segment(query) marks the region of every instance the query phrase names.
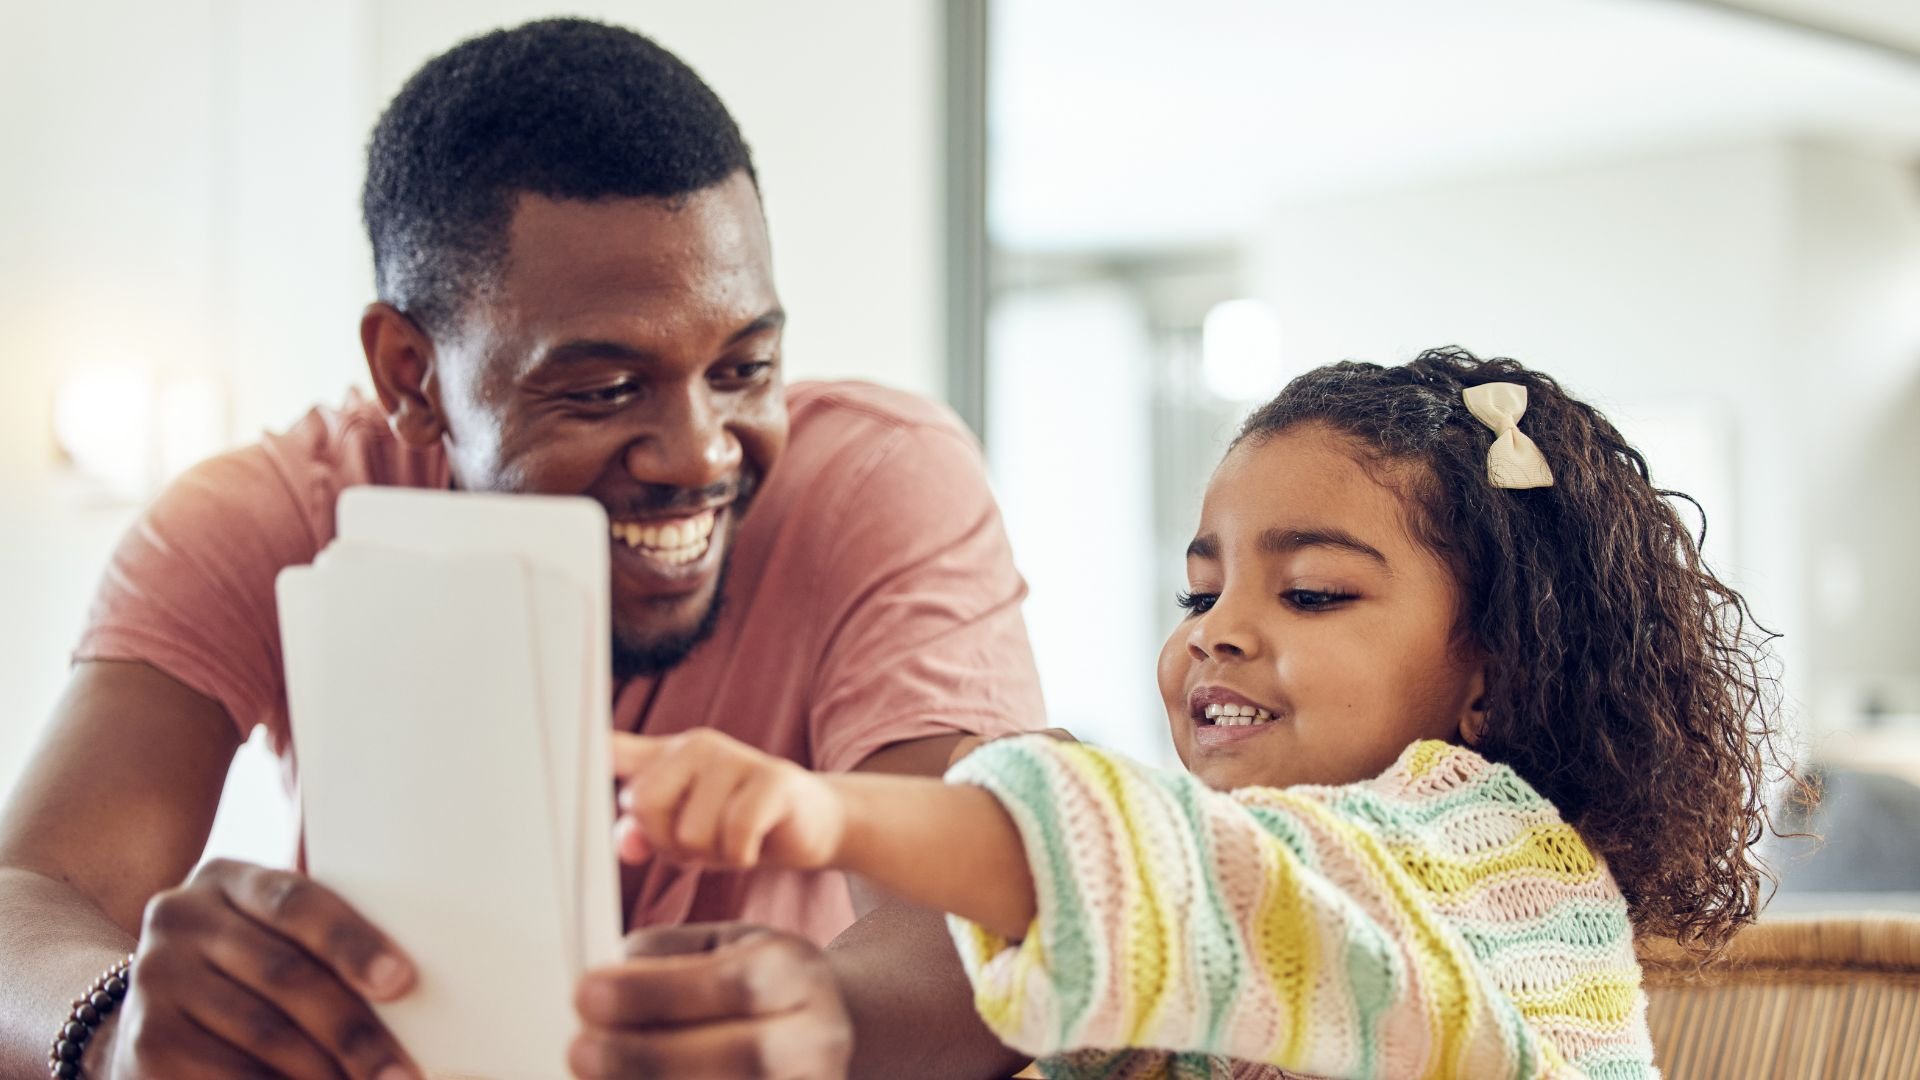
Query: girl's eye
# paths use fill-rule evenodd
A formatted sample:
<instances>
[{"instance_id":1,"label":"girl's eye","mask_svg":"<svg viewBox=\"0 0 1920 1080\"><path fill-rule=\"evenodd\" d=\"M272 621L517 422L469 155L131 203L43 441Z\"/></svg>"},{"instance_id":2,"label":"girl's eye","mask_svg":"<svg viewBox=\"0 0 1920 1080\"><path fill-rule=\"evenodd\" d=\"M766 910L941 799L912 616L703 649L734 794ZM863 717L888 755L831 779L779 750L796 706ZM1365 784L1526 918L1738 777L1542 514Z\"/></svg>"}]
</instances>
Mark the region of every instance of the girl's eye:
<instances>
[{"instance_id":1,"label":"girl's eye","mask_svg":"<svg viewBox=\"0 0 1920 1080\"><path fill-rule=\"evenodd\" d=\"M1176 596L1176 604L1190 614L1203 614L1212 609L1219 595L1214 593L1182 592Z\"/></svg>"},{"instance_id":2,"label":"girl's eye","mask_svg":"<svg viewBox=\"0 0 1920 1080\"><path fill-rule=\"evenodd\" d=\"M1353 598L1354 594L1303 589L1292 589L1282 594L1283 599L1296 608L1308 612L1327 610Z\"/></svg>"}]
</instances>

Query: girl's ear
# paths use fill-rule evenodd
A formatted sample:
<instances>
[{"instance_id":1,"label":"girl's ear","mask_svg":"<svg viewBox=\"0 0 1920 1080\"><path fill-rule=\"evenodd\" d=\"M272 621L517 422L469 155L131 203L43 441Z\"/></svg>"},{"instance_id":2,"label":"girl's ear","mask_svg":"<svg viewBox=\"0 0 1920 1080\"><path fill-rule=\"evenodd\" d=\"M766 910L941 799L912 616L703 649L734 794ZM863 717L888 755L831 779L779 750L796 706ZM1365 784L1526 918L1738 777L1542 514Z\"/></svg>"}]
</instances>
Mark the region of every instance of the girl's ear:
<instances>
[{"instance_id":1,"label":"girl's ear","mask_svg":"<svg viewBox=\"0 0 1920 1080\"><path fill-rule=\"evenodd\" d=\"M1487 683L1486 670L1484 666L1474 669L1464 695L1466 704L1462 710L1459 723L1459 728L1462 740L1468 747L1477 747L1484 736L1487 717L1486 687Z\"/></svg>"}]
</instances>

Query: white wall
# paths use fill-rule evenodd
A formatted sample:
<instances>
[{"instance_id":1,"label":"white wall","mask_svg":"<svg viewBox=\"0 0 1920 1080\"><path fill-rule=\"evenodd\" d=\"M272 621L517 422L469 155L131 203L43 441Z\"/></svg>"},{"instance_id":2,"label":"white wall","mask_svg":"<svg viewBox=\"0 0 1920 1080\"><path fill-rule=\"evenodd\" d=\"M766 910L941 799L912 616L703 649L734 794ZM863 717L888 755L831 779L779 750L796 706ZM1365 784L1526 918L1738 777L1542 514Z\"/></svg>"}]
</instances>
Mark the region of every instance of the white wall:
<instances>
[{"instance_id":1,"label":"white wall","mask_svg":"<svg viewBox=\"0 0 1920 1080\"><path fill-rule=\"evenodd\" d=\"M53 466L52 401L61 373L81 364L136 359L171 372L203 371L210 362L211 69L211 4L186 2L163 6L82 1L68 4L0 5L0 138L8 163L0 172L0 407L0 667L0 784L8 784L64 681L65 658L77 636L99 567L131 512L58 475Z\"/></svg>"},{"instance_id":2,"label":"white wall","mask_svg":"<svg viewBox=\"0 0 1920 1080\"><path fill-rule=\"evenodd\" d=\"M1809 665L1818 682L1810 689L1818 715L1838 721L1858 713L1871 698L1888 712L1920 716L1920 470L1920 166L1841 146L1816 144L1798 146L1791 162L1792 219L1787 350L1795 441L1805 460Z\"/></svg>"},{"instance_id":3,"label":"white wall","mask_svg":"<svg viewBox=\"0 0 1920 1080\"><path fill-rule=\"evenodd\" d=\"M245 439L361 382L357 314L371 295L370 255L357 218L365 142L378 110L419 63L476 32L556 12L541 4L508 0L343 0L337 3L264 4L243 0L68 0L0 5L0 238L0 583L0 788L10 783L65 681L65 663L103 560L133 508L100 500L54 463L50 401L64 373L98 361L137 361L164 379L215 377L228 388L231 424L214 442ZM793 377L860 376L935 395L945 386L941 342L940 71L935 0L703 0L699 3L602 2L575 11L624 23L656 37L703 73L734 112L756 156L771 223L778 283L791 316L788 353ZM265 762L249 758L236 780L262 806L271 787ZM243 854L284 849L272 831L230 837Z\"/></svg>"},{"instance_id":4,"label":"white wall","mask_svg":"<svg viewBox=\"0 0 1920 1080\"><path fill-rule=\"evenodd\" d=\"M339 401L347 387L366 384L358 337L358 317L374 291L370 249L360 225L359 204L366 141L382 100L372 79L378 50L374 0L289 5L217 0L212 42L216 79L208 107L215 121L214 172L218 200L206 223L215 244L216 334L234 397L234 437L247 440L263 429L283 427L316 403Z\"/></svg>"},{"instance_id":5,"label":"white wall","mask_svg":"<svg viewBox=\"0 0 1920 1080\"><path fill-rule=\"evenodd\" d=\"M1117 285L1093 284L1012 293L993 305L987 330L994 374L988 396L989 459L1016 560L1031 589L1024 610L1052 725L1144 761L1175 761L1153 676L1161 637L1174 618L1170 594L1158 595L1153 500L1152 365L1145 314L1135 295Z\"/></svg>"},{"instance_id":6,"label":"white wall","mask_svg":"<svg viewBox=\"0 0 1920 1080\"><path fill-rule=\"evenodd\" d=\"M845 0L800 6L769 0L710 0L697 4L602 0L564 10L633 26L674 50L714 86L738 120L756 158L772 230L777 283L790 314L787 350L792 377L864 377L935 396L943 389L938 7L931 1ZM221 210L208 221L223 260L216 268L242 434L280 423L362 379L356 331L359 310L371 293L371 256L357 217L365 141L380 109L423 62L468 36L556 13L550 4L520 0L369 0L293 7L226 1L215 4L214 47L219 78L213 102Z\"/></svg>"},{"instance_id":7,"label":"white wall","mask_svg":"<svg viewBox=\"0 0 1920 1080\"><path fill-rule=\"evenodd\" d=\"M1885 643L1873 662L1920 674L1912 612L1920 603L1909 553L1920 527L1911 499L1916 461L1888 462L1874 478L1885 498L1898 487L1909 506L1894 521L1866 500L1836 496L1833 480L1859 471L1862 453L1842 432L1880 430L1892 391L1904 385L1910 401L1920 372L1919 284L1913 271L1920 189L1900 166L1777 141L1706 149L1280 208L1247 261L1248 280L1281 310L1290 361L1305 366L1345 357L1398 363L1428 345L1461 344L1483 355L1510 355L1559 377L1575 392L1619 416L1631 437L1637 426L1672 436L1672 417L1706 418L1680 435L1721 432L1729 506L1709 505L1708 560L1745 591L1762 621L1788 635L1781 646L1788 693L1811 705L1838 674L1833 648L1821 648L1811 556L1833 533L1873 535L1856 549L1871 590L1885 590L1852 631ZM1811 715L1816 726L1835 726L1848 717ZM1655 455L1655 481L1674 475Z\"/></svg>"},{"instance_id":8,"label":"white wall","mask_svg":"<svg viewBox=\"0 0 1920 1080\"><path fill-rule=\"evenodd\" d=\"M773 239L776 281L790 316L787 351L792 375L865 377L933 396L944 391L940 165L942 108L940 6L932 0L700 0L593 0L568 6L567 12L631 25L680 55L714 87L736 117L756 159ZM552 13L551 5L524 0L416 0L377 6L377 97L383 102L421 62L464 36Z\"/></svg>"}]
</instances>

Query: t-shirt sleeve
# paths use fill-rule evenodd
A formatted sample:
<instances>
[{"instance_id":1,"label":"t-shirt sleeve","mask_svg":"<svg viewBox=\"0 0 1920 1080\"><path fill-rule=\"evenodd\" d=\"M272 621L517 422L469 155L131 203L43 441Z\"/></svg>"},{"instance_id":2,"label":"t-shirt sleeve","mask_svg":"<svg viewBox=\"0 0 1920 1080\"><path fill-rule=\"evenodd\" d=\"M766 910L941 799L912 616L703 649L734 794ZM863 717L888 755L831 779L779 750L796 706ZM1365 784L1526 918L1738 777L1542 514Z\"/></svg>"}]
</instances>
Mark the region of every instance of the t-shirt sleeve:
<instances>
[{"instance_id":1,"label":"t-shirt sleeve","mask_svg":"<svg viewBox=\"0 0 1920 1080\"><path fill-rule=\"evenodd\" d=\"M913 423L888 432L825 508L833 545L821 555L815 594L826 614L807 721L815 768L832 771L850 770L875 751L897 742L954 732L994 736L1042 728L1045 720L1039 682L1020 609L1027 587L1016 570L997 504L990 493L978 448L959 428Z\"/></svg>"},{"instance_id":2,"label":"t-shirt sleeve","mask_svg":"<svg viewBox=\"0 0 1920 1080\"><path fill-rule=\"evenodd\" d=\"M171 484L122 538L105 571L74 657L75 661L117 660L145 662L223 705L243 739L259 724L267 723L277 751L285 738L283 679L274 587L280 568L311 561L318 547L309 522L270 455L257 446L204 461Z\"/></svg>"},{"instance_id":3,"label":"t-shirt sleeve","mask_svg":"<svg viewBox=\"0 0 1920 1080\"><path fill-rule=\"evenodd\" d=\"M1557 1048L1541 1038L1402 864L1427 859L1460 873L1450 853L1420 848L1417 827L1388 841L1375 829L1382 804L1350 814L1328 788L1211 790L1189 775L1151 769L1089 746L1026 738L990 744L954 766L948 780L983 786L1008 809L1026 846L1038 900L1035 925L1017 945L956 917L950 924L984 1020L1006 1044L1041 1057L1135 1048L1256 1061L1315 1076L1444 1075L1491 1077L1571 1075ZM1605 873L1589 855L1553 869L1564 879ZM1551 874L1539 874L1543 903L1562 887Z\"/></svg>"}]
</instances>

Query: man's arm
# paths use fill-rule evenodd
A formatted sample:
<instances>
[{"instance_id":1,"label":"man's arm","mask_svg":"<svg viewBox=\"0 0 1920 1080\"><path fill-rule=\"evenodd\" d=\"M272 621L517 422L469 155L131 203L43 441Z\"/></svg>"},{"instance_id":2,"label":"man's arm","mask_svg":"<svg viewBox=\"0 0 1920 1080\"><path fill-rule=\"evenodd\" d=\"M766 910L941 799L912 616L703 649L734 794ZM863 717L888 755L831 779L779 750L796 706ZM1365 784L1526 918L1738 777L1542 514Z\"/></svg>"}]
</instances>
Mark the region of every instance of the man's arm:
<instances>
[{"instance_id":1,"label":"man's arm","mask_svg":"<svg viewBox=\"0 0 1920 1080\"><path fill-rule=\"evenodd\" d=\"M223 709L144 664L89 663L78 666L52 723L0 816L0 972L0 1076L43 1078L49 1042L73 999L103 970L132 951L143 910L152 895L183 880L202 850L238 738Z\"/></svg>"},{"instance_id":2,"label":"man's arm","mask_svg":"<svg viewBox=\"0 0 1920 1080\"><path fill-rule=\"evenodd\" d=\"M1026 587L1018 575L976 443L958 424L921 424L901 433L884 460L843 494L821 563L832 595L863 598L845 609L820 673L814 707L816 768L846 768L833 751L848 744L847 733L892 730L896 741L862 758L852 772L940 777L967 736L948 734L911 738L905 725L931 718L992 737L1039 724L1046 713L1019 609ZM1003 1077L1025 1060L999 1044L976 1015L970 988L940 913L885 896L857 876L848 876L861 919L829 945L828 956L856 1030L852 1076Z\"/></svg>"},{"instance_id":3,"label":"man's arm","mask_svg":"<svg viewBox=\"0 0 1920 1080\"><path fill-rule=\"evenodd\" d=\"M24 1079L45 1076L47 1049L71 1002L99 972L138 947L131 992L85 1057L87 1074L186 1077L250 1074L369 1077L405 1057L366 1004L366 998L404 993L412 972L391 944L329 893L296 874L233 863L211 863L178 888L203 849L239 738L223 707L143 663L92 662L79 665L47 735L0 816L0 1040L0 1076Z\"/></svg>"}]
</instances>

